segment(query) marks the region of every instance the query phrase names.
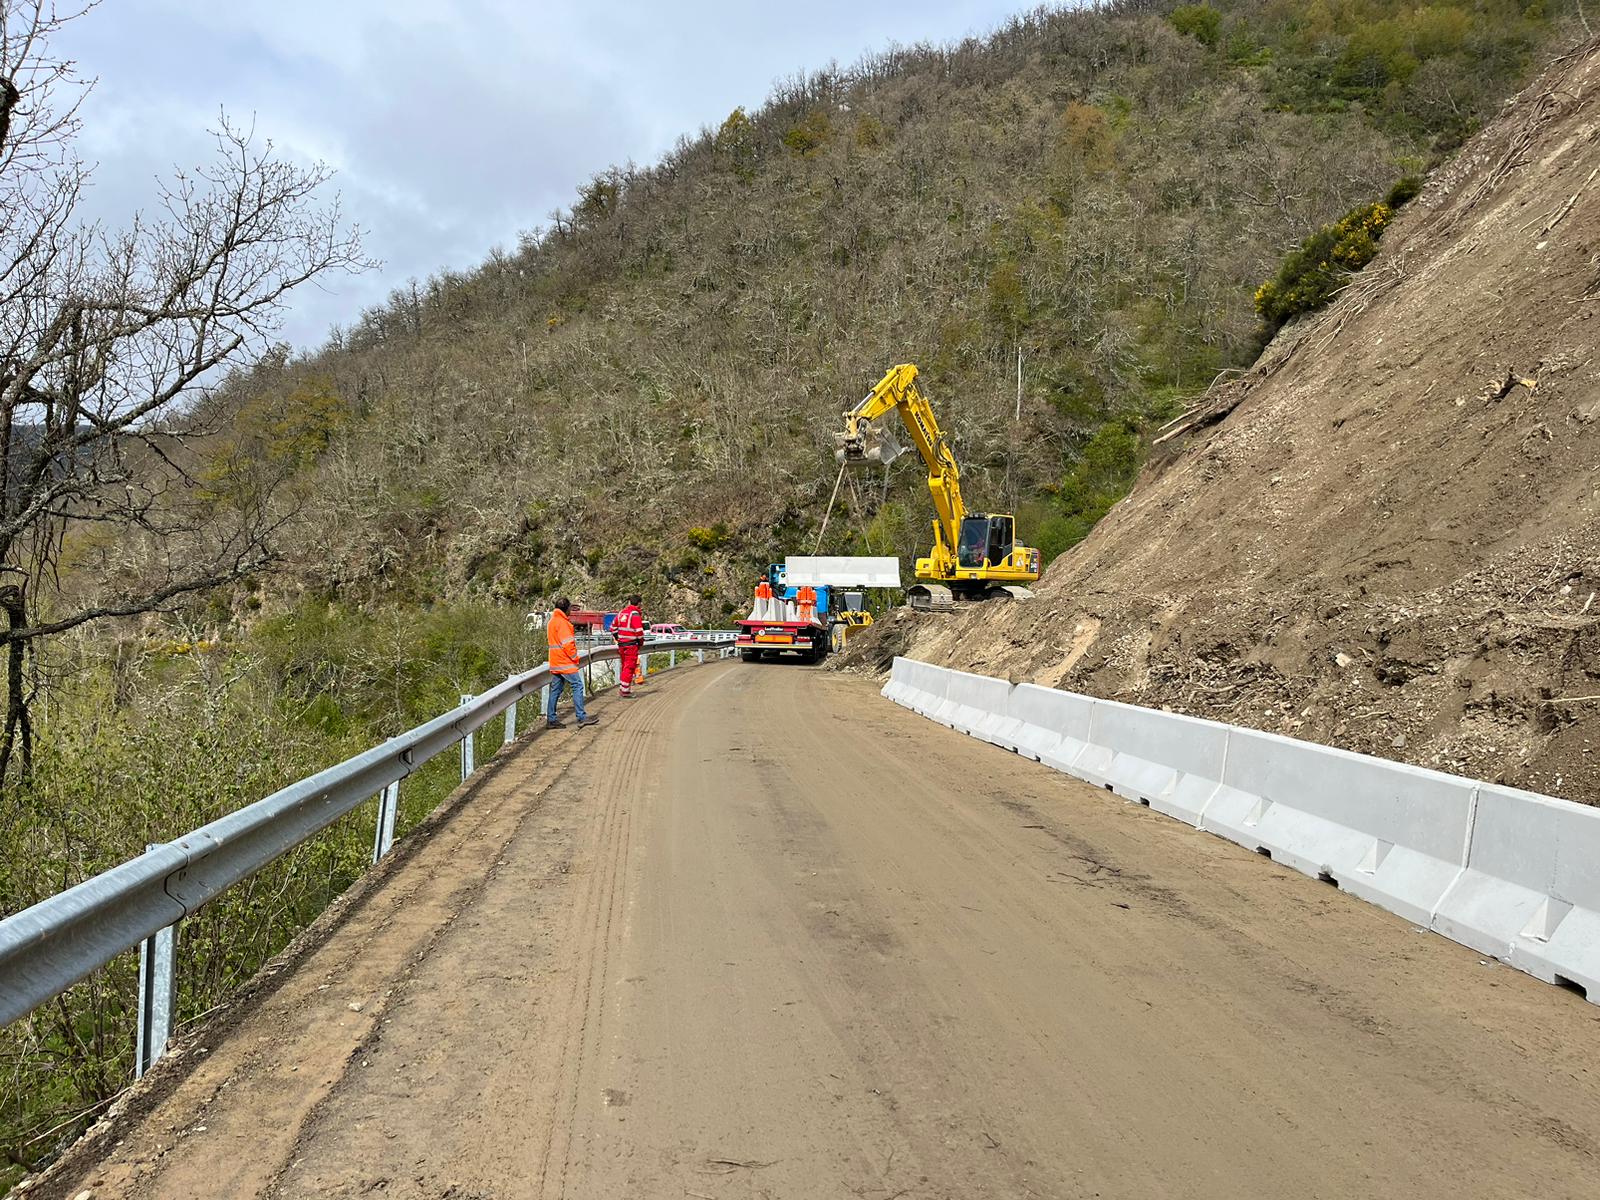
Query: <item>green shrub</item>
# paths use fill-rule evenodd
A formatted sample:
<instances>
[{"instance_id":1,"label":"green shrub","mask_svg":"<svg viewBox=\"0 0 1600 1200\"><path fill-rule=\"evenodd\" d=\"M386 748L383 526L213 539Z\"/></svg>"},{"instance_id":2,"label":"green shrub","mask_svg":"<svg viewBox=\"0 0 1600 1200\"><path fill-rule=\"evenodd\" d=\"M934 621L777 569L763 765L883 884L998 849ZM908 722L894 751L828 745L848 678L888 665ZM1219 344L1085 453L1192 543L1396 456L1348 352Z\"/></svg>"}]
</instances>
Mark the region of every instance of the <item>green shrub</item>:
<instances>
[{"instance_id":1,"label":"green shrub","mask_svg":"<svg viewBox=\"0 0 1600 1200\"><path fill-rule=\"evenodd\" d=\"M1392 210L1397 210L1419 194L1422 187L1422 179L1414 175L1408 175L1403 177L1395 183L1387 194L1384 202Z\"/></svg>"},{"instance_id":2,"label":"green shrub","mask_svg":"<svg viewBox=\"0 0 1600 1200\"><path fill-rule=\"evenodd\" d=\"M719 128L713 140L713 146L718 155L728 162L736 176L746 183L755 177L757 161L756 131L754 124L742 106L734 109Z\"/></svg>"},{"instance_id":3,"label":"green shrub","mask_svg":"<svg viewBox=\"0 0 1600 1200\"><path fill-rule=\"evenodd\" d=\"M691 527L686 535L691 546L701 551L711 551L727 545L732 540L732 536L725 523L719 521L709 527Z\"/></svg>"},{"instance_id":4,"label":"green shrub","mask_svg":"<svg viewBox=\"0 0 1600 1200\"><path fill-rule=\"evenodd\" d=\"M1030 315L1028 297L1021 269L1015 261L1007 259L998 264L991 273L988 284L988 312L991 318L1009 338L1014 338L1027 326Z\"/></svg>"},{"instance_id":5,"label":"green shrub","mask_svg":"<svg viewBox=\"0 0 1600 1200\"><path fill-rule=\"evenodd\" d=\"M0 795L0 912L12 912L231 811L452 708L463 692L475 693L540 659L544 649L525 635L515 611L464 606L370 613L324 602L308 602L200 655L192 644L148 639L138 651L100 649L70 663L74 685L53 697L37 718L37 769L32 781L9 783ZM122 1088L131 1072L134 955L126 954L29 1018L0 1030L0 1056L11 1084L0 1095L0 1142L30 1163L49 1156L83 1127L82 1112ZM178 1018L185 1021L223 1001L368 867L375 814L368 803L186 920L179 942ZM446 752L406 778L397 828L403 836L459 782L457 759Z\"/></svg>"},{"instance_id":6,"label":"green shrub","mask_svg":"<svg viewBox=\"0 0 1600 1200\"><path fill-rule=\"evenodd\" d=\"M886 134L883 124L870 114L861 114L857 118L854 128L854 144L861 149L872 149L877 147L885 140Z\"/></svg>"},{"instance_id":7,"label":"green shrub","mask_svg":"<svg viewBox=\"0 0 1600 1200\"><path fill-rule=\"evenodd\" d=\"M829 140L832 132L832 125L826 112L821 109L814 109L782 136L782 143L792 153L805 159L815 156Z\"/></svg>"},{"instance_id":8,"label":"green shrub","mask_svg":"<svg viewBox=\"0 0 1600 1200\"><path fill-rule=\"evenodd\" d=\"M1205 46L1214 48L1220 39L1222 17L1220 12L1207 4L1185 4L1174 9L1168 18L1170 25L1179 32L1195 38Z\"/></svg>"},{"instance_id":9,"label":"green shrub","mask_svg":"<svg viewBox=\"0 0 1600 1200\"><path fill-rule=\"evenodd\" d=\"M1263 343L1293 318L1323 307L1337 294L1350 274L1360 270L1376 255L1378 241L1391 222L1395 210L1420 192L1421 181L1409 175L1396 182L1387 195L1386 200L1354 209L1332 224L1321 227L1285 259L1274 279L1262 283L1254 295L1255 308L1262 321Z\"/></svg>"},{"instance_id":10,"label":"green shrub","mask_svg":"<svg viewBox=\"0 0 1600 1200\"><path fill-rule=\"evenodd\" d=\"M1126 495L1137 474L1143 451L1137 419L1125 419L1104 424L1083 446L1075 463L1054 489L1050 499L1025 505L1019 515L1020 535L1040 550L1042 562L1046 564L1084 539L1100 519Z\"/></svg>"}]
</instances>

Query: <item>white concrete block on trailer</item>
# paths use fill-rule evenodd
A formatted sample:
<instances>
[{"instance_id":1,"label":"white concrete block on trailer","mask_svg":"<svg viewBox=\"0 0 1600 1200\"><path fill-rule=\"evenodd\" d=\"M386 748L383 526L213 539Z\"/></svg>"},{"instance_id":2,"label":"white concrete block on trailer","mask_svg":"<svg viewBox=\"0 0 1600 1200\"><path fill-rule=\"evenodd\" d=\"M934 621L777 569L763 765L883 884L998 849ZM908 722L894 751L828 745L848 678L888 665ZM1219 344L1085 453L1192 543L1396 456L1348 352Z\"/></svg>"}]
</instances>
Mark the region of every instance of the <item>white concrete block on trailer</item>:
<instances>
[{"instance_id":1,"label":"white concrete block on trailer","mask_svg":"<svg viewBox=\"0 0 1600 1200\"><path fill-rule=\"evenodd\" d=\"M1116 793L1198 827L1204 809L1220 786L1226 754L1228 727L1215 722L1109 701L1095 701L1090 742L1114 752L1110 760L1097 768L1103 785L1108 784Z\"/></svg>"},{"instance_id":2,"label":"white concrete block on trailer","mask_svg":"<svg viewBox=\"0 0 1600 1200\"><path fill-rule=\"evenodd\" d=\"M788 586L826 586L838 588L901 588L900 561L896 556L788 556L785 561L784 583Z\"/></svg>"},{"instance_id":3,"label":"white concrete block on trailer","mask_svg":"<svg viewBox=\"0 0 1600 1200\"><path fill-rule=\"evenodd\" d=\"M1480 786L1467 867L1439 905L1432 927L1443 935L1501 959L1548 982L1564 982L1584 989L1590 999L1600 1004L1600 809L1486 783Z\"/></svg>"},{"instance_id":4,"label":"white concrete block on trailer","mask_svg":"<svg viewBox=\"0 0 1600 1200\"><path fill-rule=\"evenodd\" d=\"M1252 849L1268 851L1274 859L1310 875L1321 877L1419 924L1428 925L1437 904L1456 877L1462 863L1476 785L1472 781L1416 767L1266 733L1235 728L1230 731L1223 782L1202 816L1201 827Z\"/></svg>"}]
</instances>

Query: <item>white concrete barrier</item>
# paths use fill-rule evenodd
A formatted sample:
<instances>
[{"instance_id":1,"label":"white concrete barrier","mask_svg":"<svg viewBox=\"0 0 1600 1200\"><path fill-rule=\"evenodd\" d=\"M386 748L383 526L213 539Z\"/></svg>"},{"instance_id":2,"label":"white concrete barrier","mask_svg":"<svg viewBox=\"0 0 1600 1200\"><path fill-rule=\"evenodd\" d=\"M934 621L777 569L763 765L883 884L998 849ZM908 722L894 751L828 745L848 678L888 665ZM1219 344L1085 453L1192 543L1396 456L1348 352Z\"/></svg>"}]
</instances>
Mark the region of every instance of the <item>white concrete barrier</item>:
<instances>
[{"instance_id":1,"label":"white concrete barrier","mask_svg":"<svg viewBox=\"0 0 1600 1200\"><path fill-rule=\"evenodd\" d=\"M1227 751L1229 728L1224 724L1116 702L1094 701L1090 743L1110 751L1112 756L1096 769L1101 783L1118 794L1198 826L1203 812L1220 785Z\"/></svg>"},{"instance_id":2,"label":"white concrete barrier","mask_svg":"<svg viewBox=\"0 0 1600 1200\"><path fill-rule=\"evenodd\" d=\"M1065 771L1088 744L1093 701L1081 696L1032 684L1020 684L1013 688L1008 698L1008 715L1011 723L1006 733L1012 748L1018 753Z\"/></svg>"},{"instance_id":3,"label":"white concrete barrier","mask_svg":"<svg viewBox=\"0 0 1600 1200\"><path fill-rule=\"evenodd\" d=\"M946 682L950 672L934 666L903 658L896 658L890 681L883 690L884 695L922 715L931 716L934 709L944 702Z\"/></svg>"},{"instance_id":4,"label":"white concrete barrier","mask_svg":"<svg viewBox=\"0 0 1600 1200\"><path fill-rule=\"evenodd\" d=\"M946 680L946 701L936 719L984 740L995 741L1006 721L1011 684L1006 680L962 672L951 671Z\"/></svg>"},{"instance_id":5,"label":"white concrete barrier","mask_svg":"<svg viewBox=\"0 0 1600 1200\"><path fill-rule=\"evenodd\" d=\"M1438 906L1432 928L1448 937L1505 961L1542 979L1582 987L1591 999L1600 1002L1600 810L1487 783L1480 786L1467 865Z\"/></svg>"},{"instance_id":6,"label":"white concrete barrier","mask_svg":"<svg viewBox=\"0 0 1600 1200\"><path fill-rule=\"evenodd\" d=\"M960 672L897 657L884 695L909 708L1253 849L1545 980L1573 987L1600 1004L1600 809L1267 733L1065 692Z\"/></svg>"},{"instance_id":7,"label":"white concrete barrier","mask_svg":"<svg viewBox=\"0 0 1600 1200\"><path fill-rule=\"evenodd\" d=\"M1475 784L1462 778L1262 732L1234 728L1230 730L1223 782L1204 814L1200 826L1249 848L1268 852L1275 860L1328 881L1424 926L1461 867L1467 843Z\"/></svg>"}]
</instances>

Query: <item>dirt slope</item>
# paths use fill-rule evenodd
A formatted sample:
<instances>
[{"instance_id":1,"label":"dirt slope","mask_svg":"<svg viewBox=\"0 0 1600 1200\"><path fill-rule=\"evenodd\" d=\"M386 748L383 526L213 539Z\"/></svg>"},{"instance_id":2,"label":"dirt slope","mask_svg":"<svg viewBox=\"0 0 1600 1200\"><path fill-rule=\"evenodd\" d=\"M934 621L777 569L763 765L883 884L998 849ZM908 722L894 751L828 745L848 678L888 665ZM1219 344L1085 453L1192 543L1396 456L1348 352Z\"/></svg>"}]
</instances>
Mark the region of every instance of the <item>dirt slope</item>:
<instances>
[{"instance_id":1,"label":"dirt slope","mask_svg":"<svg viewBox=\"0 0 1600 1200\"><path fill-rule=\"evenodd\" d=\"M1386 238L1380 256L1329 311L1282 336L1249 376L1214 391L1207 416L1226 418L1167 445L1130 496L1075 550L1051 565L1035 600L1004 612L891 623L866 653L880 665L892 650L968 668L1226 720L1594 802L1600 794L1600 405L1600 55L1595 43L1555 66L1435 177Z\"/></svg>"},{"instance_id":2,"label":"dirt slope","mask_svg":"<svg viewBox=\"0 0 1600 1200\"><path fill-rule=\"evenodd\" d=\"M612 701L600 729L540 739L512 761L233 1029L186 1046L191 1073L152 1110L84 1145L33 1195L113 1197L700 1198L1216 1196L1593 1196L1600 1187L1600 1021L1595 1008L1246 852L887 705L863 680L788 667L727 664L684 671L629 708Z\"/></svg>"}]
</instances>

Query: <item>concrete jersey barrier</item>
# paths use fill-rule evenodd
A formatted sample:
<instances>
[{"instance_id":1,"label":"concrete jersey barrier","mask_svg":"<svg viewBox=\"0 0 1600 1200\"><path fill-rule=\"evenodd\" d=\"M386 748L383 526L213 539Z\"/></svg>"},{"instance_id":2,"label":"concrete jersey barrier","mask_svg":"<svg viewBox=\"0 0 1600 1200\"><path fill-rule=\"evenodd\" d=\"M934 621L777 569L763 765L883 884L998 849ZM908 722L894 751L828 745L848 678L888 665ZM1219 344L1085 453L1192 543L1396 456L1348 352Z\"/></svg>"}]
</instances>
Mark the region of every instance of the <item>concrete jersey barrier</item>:
<instances>
[{"instance_id":1,"label":"concrete jersey barrier","mask_svg":"<svg viewBox=\"0 0 1600 1200\"><path fill-rule=\"evenodd\" d=\"M1310 875L1338 883L1340 887L1424 926L1463 865L1476 783L1442 773L1258 731L1231 728L1222 785L1201 818L1200 826Z\"/></svg>"},{"instance_id":2,"label":"concrete jersey barrier","mask_svg":"<svg viewBox=\"0 0 1600 1200\"><path fill-rule=\"evenodd\" d=\"M913 711L1252 849L1544 980L1574 988L1600 1004L1600 809L1247 728L949 669L897 656L882 694Z\"/></svg>"},{"instance_id":3,"label":"concrete jersey barrier","mask_svg":"<svg viewBox=\"0 0 1600 1200\"><path fill-rule=\"evenodd\" d=\"M1437 907L1431 926L1443 935L1505 961L1545 981L1581 987L1590 998L1600 1002L1600 810L1487 783L1479 788L1466 866Z\"/></svg>"}]
</instances>

